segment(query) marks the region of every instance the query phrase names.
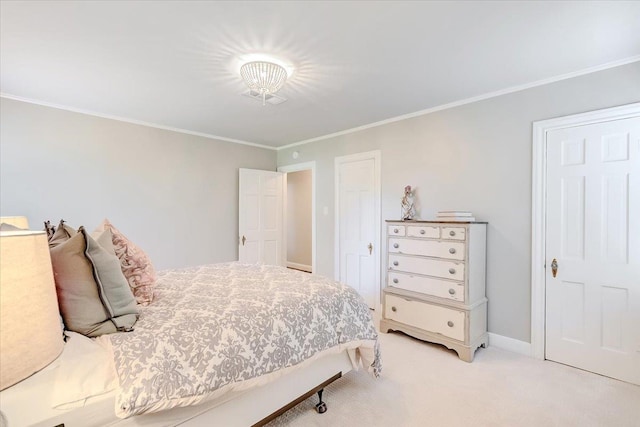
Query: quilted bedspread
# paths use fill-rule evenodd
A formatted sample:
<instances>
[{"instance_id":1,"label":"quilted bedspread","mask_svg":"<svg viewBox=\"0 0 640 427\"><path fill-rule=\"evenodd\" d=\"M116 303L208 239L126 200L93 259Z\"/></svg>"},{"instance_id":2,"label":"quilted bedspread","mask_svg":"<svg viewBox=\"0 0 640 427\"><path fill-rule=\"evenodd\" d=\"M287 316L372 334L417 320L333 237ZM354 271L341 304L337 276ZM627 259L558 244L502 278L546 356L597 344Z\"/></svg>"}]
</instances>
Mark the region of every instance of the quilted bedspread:
<instances>
[{"instance_id":1,"label":"quilted bedspread","mask_svg":"<svg viewBox=\"0 0 640 427\"><path fill-rule=\"evenodd\" d=\"M349 350L355 369L360 362L377 376L381 369L377 335L368 307L354 289L325 278L270 265L249 265L237 263L225 263L159 272L153 304L141 308L141 314L134 331L103 336L112 346L119 385L116 400L116 414L123 418L133 415L200 403L233 390L243 390L276 378L279 374L303 365L323 352Z\"/></svg>"}]
</instances>

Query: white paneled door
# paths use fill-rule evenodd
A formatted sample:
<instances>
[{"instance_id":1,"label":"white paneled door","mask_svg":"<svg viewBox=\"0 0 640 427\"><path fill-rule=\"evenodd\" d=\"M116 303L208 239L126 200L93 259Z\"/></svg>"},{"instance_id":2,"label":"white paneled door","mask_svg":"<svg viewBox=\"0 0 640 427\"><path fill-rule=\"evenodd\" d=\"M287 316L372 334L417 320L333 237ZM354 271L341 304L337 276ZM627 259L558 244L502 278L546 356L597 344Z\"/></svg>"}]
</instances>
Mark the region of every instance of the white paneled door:
<instances>
[{"instance_id":1,"label":"white paneled door","mask_svg":"<svg viewBox=\"0 0 640 427\"><path fill-rule=\"evenodd\" d=\"M247 263L261 263L279 265L285 265L283 211L283 193L284 173L249 169L239 169L239 261Z\"/></svg>"},{"instance_id":2,"label":"white paneled door","mask_svg":"<svg viewBox=\"0 0 640 427\"><path fill-rule=\"evenodd\" d=\"M336 158L336 186L337 242L338 264L336 270L339 282L347 284L356 289L363 297L371 309L377 306L377 296L379 292L379 181L379 153L375 152L358 155Z\"/></svg>"},{"instance_id":3,"label":"white paneled door","mask_svg":"<svg viewBox=\"0 0 640 427\"><path fill-rule=\"evenodd\" d=\"M630 118L549 131L547 135L546 291L546 339L545 358L632 383L640 384L640 117Z\"/></svg>"}]
</instances>

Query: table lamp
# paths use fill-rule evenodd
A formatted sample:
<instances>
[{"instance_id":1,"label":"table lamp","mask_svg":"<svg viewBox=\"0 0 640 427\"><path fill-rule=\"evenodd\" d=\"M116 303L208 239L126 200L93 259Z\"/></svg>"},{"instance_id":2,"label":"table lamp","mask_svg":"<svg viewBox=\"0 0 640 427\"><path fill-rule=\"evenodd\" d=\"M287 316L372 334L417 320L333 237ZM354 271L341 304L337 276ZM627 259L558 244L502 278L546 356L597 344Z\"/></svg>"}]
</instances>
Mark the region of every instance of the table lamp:
<instances>
[{"instance_id":1,"label":"table lamp","mask_svg":"<svg viewBox=\"0 0 640 427\"><path fill-rule=\"evenodd\" d=\"M45 367L58 357L62 351L64 345L56 292L46 232L41 231L18 230L14 231L0 231L0 391L26 378Z\"/></svg>"}]
</instances>

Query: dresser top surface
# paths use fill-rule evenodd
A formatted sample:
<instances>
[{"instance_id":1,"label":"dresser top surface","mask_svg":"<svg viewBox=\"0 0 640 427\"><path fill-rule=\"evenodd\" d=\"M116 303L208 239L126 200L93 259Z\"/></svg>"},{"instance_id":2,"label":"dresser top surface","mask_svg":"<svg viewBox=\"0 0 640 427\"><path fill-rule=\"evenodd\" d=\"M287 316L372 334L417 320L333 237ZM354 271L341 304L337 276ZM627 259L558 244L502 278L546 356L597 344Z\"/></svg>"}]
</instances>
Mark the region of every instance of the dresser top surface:
<instances>
[{"instance_id":1,"label":"dresser top surface","mask_svg":"<svg viewBox=\"0 0 640 427\"><path fill-rule=\"evenodd\" d=\"M449 221L427 220L386 220L387 223L391 223L414 224L488 224L488 221Z\"/></svg>"}]
</instances>

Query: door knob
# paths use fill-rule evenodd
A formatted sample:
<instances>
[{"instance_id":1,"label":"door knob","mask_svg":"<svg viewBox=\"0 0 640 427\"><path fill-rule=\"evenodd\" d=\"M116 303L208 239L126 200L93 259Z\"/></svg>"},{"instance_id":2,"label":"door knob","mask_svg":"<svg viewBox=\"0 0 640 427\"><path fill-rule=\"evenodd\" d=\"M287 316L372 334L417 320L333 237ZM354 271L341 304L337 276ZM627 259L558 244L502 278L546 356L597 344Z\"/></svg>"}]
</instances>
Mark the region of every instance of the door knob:
<instances>
[{"instance_id":1,"label":"door knob","mask_svg":"<svg viewBox=\"0 0 640 427\"><path fill-rule=\"evenodd\" d=\"M243 235L241 240L243 247L245 244L246 239L244 235Z\"/></svg>"},{"instance_id":2,"label":"door knob","mask_svg":"<svg viewBox=\"0 0 640 427\"><path fill-rule=\"evenodd\" d=\"M373 248L373 247L372 243L369 243L368 246L369 253L371 256Z\"/></svg>"},{"instance_id":3,"label":"door knob","mask_svg":"<svg viewBox=\"0 0 640 427\"><path fill-rule=\"evenodd\" d=\"M552 261L551 266L553 278L555 278L557 274L558 267L558 263L556 259L554 258Z\"/></svg>"}]
</instances>

